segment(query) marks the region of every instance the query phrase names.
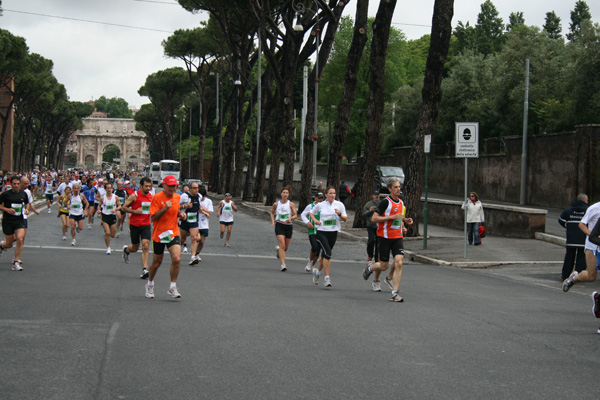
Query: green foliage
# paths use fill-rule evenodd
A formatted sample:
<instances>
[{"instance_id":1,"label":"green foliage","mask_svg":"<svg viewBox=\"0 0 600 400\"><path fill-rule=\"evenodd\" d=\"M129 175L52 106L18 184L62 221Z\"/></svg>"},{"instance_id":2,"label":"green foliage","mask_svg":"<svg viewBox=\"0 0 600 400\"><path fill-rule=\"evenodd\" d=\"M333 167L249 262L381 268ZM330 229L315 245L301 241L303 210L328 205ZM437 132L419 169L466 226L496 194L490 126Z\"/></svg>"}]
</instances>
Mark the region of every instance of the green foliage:
<instances>
[{"instance_id":1,"label":"green foliage","mask_svg":"<svg viewBox=\"0 0 600 400\"><path fill-rule=\"evenodd\" d=\"M105 148L102 157L102 161L105 162L113 163L113 160L120 157L120 149L115 145L111 144Z\"/></svg>"},{"instance_id":2,"label":"green foliage","mask_svg":"<svg viewBox=\"0 0 600 400\"><path fill-rule=\"evenodd\" d=\"M103 112L107 113L109 118L132 118L132 114L128 104L124 99L114 97L109 99L104 96L102 96L93 103L98 112Z\"/></svg>"},{"instance_id":3,"label":"green foliage","mask_svg":"<svg viewBox=\"0 0 600 400\"><path fill-rule=\"evenodd\" d=\"M503 21L491 0L486 0L481 6L481 11L478 15L477 24L475 27L475 35L477 43L477 47L478 51L485 55L488 55L499 51L501 48L504 41L503 34L504 26Z\"/></svg>"},{"instance_id":4,"label":"green foliage","mask_svg":"<svg viewBox=\"0 0 600 400\"><path fill-rule=\"evenodd\" d=\"M28 52L28 48L25 41L22 37L15 36L8 31L0 28L0 76L7 77L11 77L18 71Z\"/></svg>"},{"instance_id":5,"label":"green foliage","mask_svg":"<svg viewBox=\"0 0 600 400\"><path fill-rule=\"evenodd\" d=\"M515 26L520 25L524 25L525 21L523 12L512 12L509 16L509 22L506 26L506 30L508 31L512 30Z\"/></svg>"},{"instance_id":6,"label":"green foliage","mask_svg":"<svg viewBox=\"0 0 600 400\"><path fill-rule=\"evenodd\" d=\"M543 26L544 31L550 39L560 39L562 36L561 32L562 32L561 20L554 11L546 13L545 23Z\"/></svg>"},{"instance_id":7,"label":"green foliage","mask_svg":"<svg viewBox=\"0 0 600 400\"><path fill-rule=\"evenodd\" d=\"M574 11L573 9L570 14L571 18L571 22L569 28L571 32L566 35L568 40L573 41L579 39L584 21L589 21L592 17L590 12L589 7L586 2L582 0L578 0L575 5Z\"/></svg>"}]
</instances>

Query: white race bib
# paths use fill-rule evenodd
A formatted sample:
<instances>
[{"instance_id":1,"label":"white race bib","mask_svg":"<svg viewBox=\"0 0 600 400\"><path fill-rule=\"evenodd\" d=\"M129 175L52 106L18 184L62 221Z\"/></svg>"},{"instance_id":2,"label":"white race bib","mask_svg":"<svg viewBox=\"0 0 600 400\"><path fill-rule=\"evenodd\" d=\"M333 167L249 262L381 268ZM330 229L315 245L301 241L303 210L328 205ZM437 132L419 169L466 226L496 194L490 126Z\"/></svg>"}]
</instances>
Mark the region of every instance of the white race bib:
<instances>
[{"instance_id":1,"label":"white race bib","mask_svg":"<svg viewBox=\"0 0 600 400\"><path fill-rule=\"evenodd\" d=\"M173 232L172 230L168 230L164 232L163 232L160 234L158 236L160 240L160 243L170 243L173 239Z\"/></svg>"},{"instance_id":2,"label":"white race bib","mask_svg":"<svg viewBox=\"0 0 600 400\"><path fill-rule=\"evenodd\" d=\"M14 216L18 216L22 215L23 204L19 203L11 203L11 207L14 211L15 210Z\"/></svg>"},{"instance_id":3,"label":"white race bib","mask_svg":"<svg viewBox=\"0 0 600 400\"><path fill-rule=\"evenodd\" d=\"M149 202L142 202L141 204L142 214L148 215L149 213L150 215L150 207L151 203Z\"/></svg>"}]
</instances>

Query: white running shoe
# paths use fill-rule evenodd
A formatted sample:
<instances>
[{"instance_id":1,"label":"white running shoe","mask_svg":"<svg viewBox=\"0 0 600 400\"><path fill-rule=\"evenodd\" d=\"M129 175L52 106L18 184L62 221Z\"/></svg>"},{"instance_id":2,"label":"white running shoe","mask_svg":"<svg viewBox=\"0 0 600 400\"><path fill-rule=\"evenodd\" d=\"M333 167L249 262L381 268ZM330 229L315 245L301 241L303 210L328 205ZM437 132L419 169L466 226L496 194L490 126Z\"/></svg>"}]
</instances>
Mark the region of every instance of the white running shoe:
<instances>
[{"instance_id":1,"label":"white running shoe","mask_svg":"<svg viewBox=\"0 0 600 400\"><path fill-rule=\"evenodd\" d=\"M287 268L285 264L281 264L281 272L283 272L287 271Z\"/></svg>"},{"instance_id":2,"label":"white running shoe","mask_svg":"<svg viewBox=\"0 0 600 400\"><path fill-rule=\"evenodd\" d=\"M120 236L120 232L118 229L116 233L116 238L119 238Z\"/></svg>"},{"instance_id":3,"label":"white running shoe","mask_svg":"<svg viewBox=\"0 0 600 400\"><path fill-rule=\"evenodd\" d=\"M311 261L309 260L305 267L305 271L309 273L311 273L313 265Z\"/></svg>"},{"instance_id":4,"label":"white running shoe","mask_svg":"<svg viewBox=\"0 0 600 400\"><path fill-rule=\"evenodd\" d=\"M332 287L331 281L329 276L326 276L324 279L324 286L327 287Z\"/></svg>"},{"instance_id":5,"label":"white running shoe","mask_svg":"<svg viewBox=\"0 0 600 400\"><path fill-rule=\"evenodd\" d=\"M49 207L47 212L50 213L51 213L51 209Z\"/></svg>"},{"instance_id":6,"label":"white running shoe","mask_svg":"<svg viewBox=\"0 0 600 400\"><path fill-rule=\"evenodd\" d=\"M154 285L150 286L146 282L145 289L145 294L146 298L154 298Z\"/></svg>"},{"instance_id":7,"label":"white running shoe","mask_svg":"<svg viewBox=\"0 0 600 400\"><path fill-rule=\"evenodd\" d=\"M63 236L62 240L66 240L67 239L66 235L63 235Z\"/></svg>"},{"instance_id":8,"label":"white running shoe","mask_svg":"<svg viewBox=\"0 0 600 400\"><path fill-rule=\"evenodd\" d=\"M182 249L182 253L188 253L188 249L186 245L184 245Z\"/></svg>"},{"instance_id":9,"label":"white running shoe","mask_svg":"<svg viewBox=\"0 0 600 400\"><path fill-rule=\"evenodd\" d=\"M76 244L76 239L72 239L71 246L75 246Z\"/></svg>"},{"instance_id":10,"label":"white running shoe","mask_svg":"<svg viewBox=\"0 0 600 400\"><path fill-rule=\"evenodd\" d=\"M129 257L129 252L127 251L128 245L123 245L123 254L122 256L125 263L129 263L130 255Z\"/></svg>"},{"instance_id":11,"label":"white running shoe","mask_svg":"<svg viewBox=\"0 0 600 400\"><path fill-rule=\"evenodd\" d=\"M11 269L14 271L22 271L23 269L24 268L20 265L20 261L13 261Z\"/></svg>"},{"instance_id":12,"label":"white running shoe","mask_svg":"<svg viewBox=\"0 0 600 400\"><path fill-rule=\"evenodd\" d=\"M313 277L312 279L314 284L317 285L318 285L319 277L318 270L317 268L313 268L312 271Z\"/></svg>"},{"instance_id":13,"label":"white running shoe","mask_svg":"<svg viewBox=\"0 0 600 400\"><path fill-rule=\"evenodd\" d=\"M109 246L106 251L106 254L109 255L111 254L111 249Z\"/></svg>"},{"instance_id":14,"label":"white running shoe","mask_svg":"<svg viewBox=\"0 0 600 400\"><path fill-rule=\"evenodd\" d=\"M278 259L280 258L279 253L279 249L281 248L277 245L276 247L275 245L276 254L276 258Z\"/></svg>"},{"instance_id":15,"label":"white running shoe","mask_svg":"<svg viewBox=\"0 0 600 400\"><path fill-rule=\"evenodd\" d=\"M374 292L380 292L382 291L380 282L378 281L373 281L372 283L372 287Z\"/></svg>"},{"instance_id":16,"label":"white running shoe","mask_svg":"<svg viewBox=\"0 0 600 400\"><path fill-rule=\"evenodd\" d=\"M88 231L89 230L93 229L92 228L92 227L89 223L87 226Z\"/></svg>"},{"instance_id":17,"label":"white running shoe","mask_svg":"<svg viewBox=\"0 0 600 400\"><path fill-rule=\"evenodd\" d=\"M225 245L225 247L229 248L230 246L228 242L226 242Z\"/></svg>"},{"instance_id":18,"label":"white running shoe","mask_svg":"<svg viewBox=\"0 0 600 400\"><path fill-rule=\"evenodd\" d=\"M191 256L191 258L188 264L189 265L193 265L197 264L196 259L196 257L195 256Z\"/></svg>"},{"instance_id":19,"label":"white running shoe","mask_svg":"<svg viewBox=\"0 0 600 400\"><path fill-rule=\"evenodd\" d=\"M176 286L168 289L168 293L171 297L176 298L181 298L181 294L178 291Z\"/></svg>"}]
</instances>

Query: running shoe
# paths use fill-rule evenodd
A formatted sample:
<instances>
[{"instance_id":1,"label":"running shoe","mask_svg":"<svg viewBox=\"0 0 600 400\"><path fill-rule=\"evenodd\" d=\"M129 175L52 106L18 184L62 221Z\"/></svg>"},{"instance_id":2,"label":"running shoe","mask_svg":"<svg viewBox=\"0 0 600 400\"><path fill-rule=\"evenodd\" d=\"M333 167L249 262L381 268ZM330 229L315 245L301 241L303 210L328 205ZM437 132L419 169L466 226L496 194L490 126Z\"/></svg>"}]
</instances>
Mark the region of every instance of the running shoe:
<instances>
[{"instance_id":1,"label":"running shoe","mask_svg":"<svg viewBox=\"0 0 600 400\"><path fill-rule=\"evenodd\" d=\"M326 276L324 279L324 286L327 287L332 287L331 281L329 276Z\"/></svg>"},{"instance_id":2,"label":"running shoe","mask_svg":"<svg viewBox=\"0 0 600 400\"><path fill-rule=\"evenodd\" d=\"M178 291L176 286L168 289L168 293L171 297L176 298L180 298L181 296L181 295Z\"/></svg>"},{"instance_id":3,"label":"running shoe","mask_svg":"<svg viewBox=\"0 0 600 400\"><path fill-rule=\"evenodd\" d=\"M313 270L312 269L313 265L311 261L309 260L305 267L305 271L309 273Z\"/></svg>"},{"instance_id":4,"label":"running shoe","mask_svg":"<svg viewBox=\"0 0 600 400\"><path fill-rule=\"evenodd\" d=\"M20 264L24 263L20 260L15 260L13 257L12 261L13 263L16 262Z\"/></svg>"},{"instance_id":5,"label":"running shoe","mask_svg":"<svg viewBox=\"0 0 600 400\"><path fill-rule=\"evenodd\" d=\"M564 281L562 287L563 291L566 292L570 290L570 289L574 284L574 278L578 273L577 271L573 271L570 276L566 279Z\"/></svg>"},{"instance_id":6,"label":"running shoe","mask_svg":"<svg viewBox=\"0 0 600 400\"><path fill-rule=\"evenodd\" d=\"M281 272L283 272L287 271L287 268L285 264L281 264Z\"/></svg>"},{"instance_id":7,"label":"running shoe","mask_svg":"<svg viewBox=\"0 0 600 400\"><path fill-rule=\"evenodd\" d=\"M146 283L145 288L145 296L148 298L154 298L154 286L149 286L148 283Z\"/></svg>"},{"instance_id":8,"label":"running shoe","mask_svg":"<svg viewBox=\"0 0 600 400\"><path fill-rule=\"evenodd\" d=\"M62 240L66 240L67 239L66 235L63 235L63 236Z\"/></svg>"},{"instance_id":9,"label":"running shoe","mask_svg":"<svg viewBox=\"0 0 600 400\"><path fill-rule=\"evenodd\" d=\"M201 257L198 255L195 256L196 260L196 264L202 261Z\"/></svg>"},{"instance_id":10,"label":"running shoe","mask_svg":"<svg viewBox=\"0 0 600 400\"><path fill-rule=\"evenodd\" d=\"M312 271L313 277L312 279L314 284L317 285L318 285L319 277L318 270L317 268L313 268Z\"/></svg>"},{"instance_id":11,"label":"running shoe","mask_svg":"<svg viewBox=\"0 0 600 400\"><path fill-rule=\"evenodd\" d=\"M393 291L393 280L390 276L386 277L384 281L391 291L392 289Z\"/></svg>"},{"instance_id":12,"label":"running shoe","mask_svg":"<svg viewBox=\"0 0 600 400\"><path fill-rule=\"evenodd\" d=\"M280 246L279 248L279 246L275 246L276 254L276 258L278 259L280 258L279 253Z\"/></svg>"},{"instance_id":13,"label":"running shoe","mask_svg":"<svg viewBox=\"0 0 600 400\"><path fill-rule=\"evenodd\" d=\"M1 244L0 245L0 256L2 255L5 250Z\"/></svg>"},{"instance_id":14,"label":"running shoe","mask_svg":"<svg viewBox=\"0 0 600 400\"><path fill-rule=\"evenodd\" d=\"M50 213L51 213L51 209L49 207L47 212Z\"/></svg>"},{"instance_id":15,"label":"running shoe","mask_svg":"<svg viewBox=\"0 0 600 400\"><path fill-rule=\"evenodd\" d=\"M13 261L12 264L11 269L14 271L22 271L23 269L24 268L20 265L19 261Z\"/></svg>"},{"instance_id":16,"label":"running shoe","mask_svg":"<svg viewBox=\"0 0 600 400\"><path fill-rule=\"evenodd\" d=\"M188 264L189 265L193 265L197 264L196 259L196 257L195 256L191 256L191 258Z\"/></svg>"},{"instance_id":17,"label":"running shoe","mask_svg":"<svg viewBox=\"0 0 600 400\"><path fill-rule=\"evenodd\" d=\"M230 246L228 242L226 242L225 245L225 247L229 248Z\"/></svg>"},{"instance_id":18,"label":"running shoe","mask_svg":"<svg viewBox=\"0 0 600 400\"><path fill-rule=\"evenodd\" d=\"M182 249L182 253L188 253L188 249L186 245L184 245Z\"/></svg>"},{"instance_id":19,"label":"running shoe","mask_svg":"<svg viewBox=\"0 0 600 400\"><path fill-rule=\"evenodd\" d=\"M82 231L77 227L76 228L76 232L79 233Z\"/></svg>"},{"instance_id":20,"label":"running shoe","mask_svg":"<svg viewBox=\"0 0 600 400\"><path fill-rule=\"evenodd\" d=\"M600 318L600 293L599 293L596 291L595 291L592 296L594 304L593 307L593 313L596 318Z\"/></svg>"},{"instance_id":21,"label":"running shoe","mask_svg":"<svg viewBox=\"0 0 600 400\"><path fill-rule=\"evenodd\" d=\"M76 239L72 239L71 246L75 246L76 244Z\"/></svg>"},{"instance_id":22,"label":"running shoe","mask_svg":"<svg viewBox=\"0 0 600 400\"><path fill-rule=\"evenodd\" d=\"M130 258L130 254L127 250L128 246L126 245L124 245L123 248L123 254L122 256L125 263L129 263Z\"/></svg>"},{"instance_id":23,"label":"running shoe","mask_svg":"<svg viewBox=\"0 0 600 400\"><path fill-rule=\"evenodd\" d=\"M392 293L392 295L389 301L394 302L404 302L404 299L397 293Z\"/></svg>"},{"instance_id":24,"label":"running shoe","mask_svg":"<svg viewBox=\"0 0 600 400\"><path fill-rule=\"evenodd\" d=\"M116 238L119 238L120 236L120 232L118 229L116 232Z\"/></svg>"},{"instance_id":25,"label":"running shoe","mask_svg":"<svg viewBox=\"0 0 600 400\"><path fill-rule=\"evenodd\" d=\"M600 328L599 326L597 333L598 332L599 335L600 333Z\"/></svg>"},{"instance_id":26,"label":"running shoe","mask_svg":"<svg viewBox=\"0 0 600 400\"><path fill-rule=\"evenodd\" d=\"M363 271L363 278L364 280L368 280L370 276L372 273L373 272L369 270L369 265L366 265Z\"/></svg>"},{"instance_id":27,"label":"running shoe","mask_svg":"<svg viewBox=\"0 0 600 400\"><path fill-rule=\"evenodd\" d=\"M145 268L143 268L142 274L140 276L141 279L147 279L149 274L148 270Z\"/></svg>"},{"instance_id":28,"label":"running shoe","mask_svg":"<svg viewBox=\"0 0 600 400\"><path fill-rule=\"evenodd\" d=\"M372 287L374 292L380 292L382 291L380 282L378 281L373 281L372 283Z\"/></svg>"},{"instance_id":29,"label":"running shoe","mask_svg":"<svg viewBox=\"0 0 600 400\"><path fill-rule=\"evenodd\" d=\"M109 246L106 251L106 254L109 255L111 254L111 249Z\"/></svg>"},{"instance_id":30,"label":"running shoe","mask_svg":"<svg viewBox=\"0 0 600 400\"><path fill-rule=\"evenodd\" d=\"M87 226L88 231L89 230L93 229L92 228L92 227L89 223Z\"/></svg>"}]
</instances>

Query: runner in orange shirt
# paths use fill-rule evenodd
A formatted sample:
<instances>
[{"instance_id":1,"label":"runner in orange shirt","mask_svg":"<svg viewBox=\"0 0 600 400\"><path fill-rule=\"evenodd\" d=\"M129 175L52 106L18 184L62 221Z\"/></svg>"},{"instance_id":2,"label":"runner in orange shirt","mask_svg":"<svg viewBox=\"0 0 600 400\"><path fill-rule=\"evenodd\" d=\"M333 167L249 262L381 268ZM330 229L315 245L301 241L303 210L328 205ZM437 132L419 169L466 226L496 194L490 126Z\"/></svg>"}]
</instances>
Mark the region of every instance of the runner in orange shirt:
<instances>
[{"instance_id":1,"label":"runner in orange shirt","mask_svg":"<svg viewBox=\"0 0 600 400\"><path fill-rule=\"evenodd\" d=\"M179 217L185 221L186 215L180 212L180 195L176 193L178 183L176 178L170 175L165 177L162 183L163 191L155 195L152 199L150 207L150 215L153 226L152 238L153 242L153 256L152 263L149 268L149 275L145 294L147 298L154 298L154 277L163 260L165 247L167 248L171 256L171 263L170 272L171 282L168 294L174 298L180 298L181 294L177 290L176 283L180 268L181 246L178 222Z\"/></svg>"}]
</instances>

